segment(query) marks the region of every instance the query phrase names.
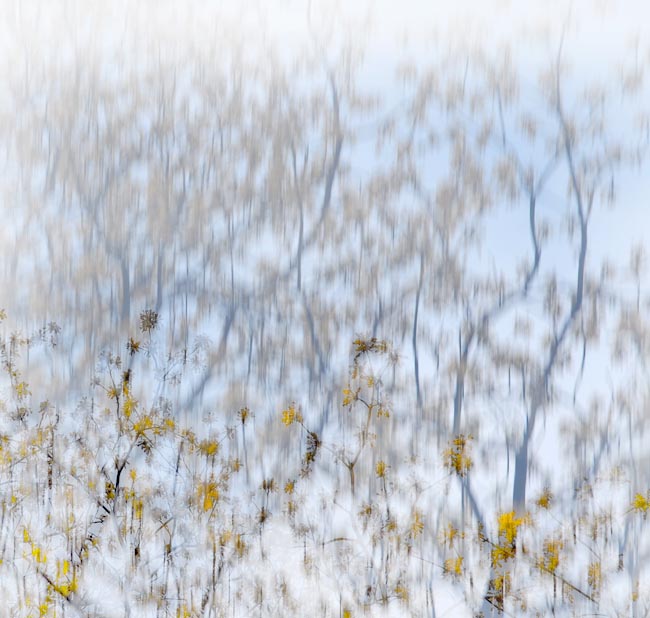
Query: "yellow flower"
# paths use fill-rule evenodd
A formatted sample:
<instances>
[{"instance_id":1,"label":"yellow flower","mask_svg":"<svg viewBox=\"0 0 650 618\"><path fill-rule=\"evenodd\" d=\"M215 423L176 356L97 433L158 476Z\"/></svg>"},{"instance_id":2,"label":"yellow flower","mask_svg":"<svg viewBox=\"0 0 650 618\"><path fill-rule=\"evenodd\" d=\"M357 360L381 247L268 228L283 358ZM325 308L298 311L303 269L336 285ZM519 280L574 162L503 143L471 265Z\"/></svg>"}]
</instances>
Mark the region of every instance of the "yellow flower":
<instances>
[{"instance_id":1,"label":"yellow flower","mask_svg":"<svg viewBox=\"0 0 650 618\"><path fill-rule=\"evenodd\" d=\"M153 422L153 418L149 414L145 415L138 421L133 425L133 429L138 435L142 434L146 431L153 428L154 423Z\"/></svg>"},{"instance_id":2,"label":"yellow flower","mask_svg":"<svg viewBox=\"0 0 650 618\"><path fill-rule=\"evenodd\" d=\"M537 565L540 570L553 574L557 569L559 565L559 552L563 547L563 543L558 540L546 540L544 543L544 556L538 560Z\"/></svg>"},{"instance_id":3,"label":"yellow flower","mask_svg":"<svg viewBox=\"0 0 650 618\"><path fill-rule=\"evenodd\" d=\"M409 598L409 594L408 589L403 585L404 584L398 583L394 590L394 591L396 595L401 601L406 602L407 602Z\"/></svg>"},{"instance_id":4,"label":"yellow flower","mask_svg":"<svg viewBox=\"0 0 650 618\"><path fill-rule=\"evenodd\" d=\"M296 408L294 403L288 408L282 411L282 421L285 426L288 426L295 422L302 424L303 418L300 412Z\"/></svg>"},{"instance_id":5,"label":"yellow flower","mask_svg":"<svg viewBox=\"0 0 650 618\"><path fill-rule=\"evenodd\" d=\"M213 457L217 454L219 447L218 441L213 440L204 440L199 443L199 451L207 457Z\"/></svg>"},{"instance_id":6,"label":"yellow flower","mask_svg":"<svg viewBox=\"0 0 650 618\"><path fill-rule=\"evenodd\" d=\"M489 582L491 587L490 596L494 601L497 607L503 609L503 602L506 595L511 588L511 582L510 573L506 572L505 574L499 575Z\"/></svg>"},{"instance_id":7,"label":"yellow flower","mask_svg":"<svg viewBox=\"0 0 650 618\"><path fill-rule=\"evenodd\" d=\"M420 535L424 528L424 524L422 521L421 515L419 511L413 511L413 517L410 529L411 534L414 538Z\"/></svg>"},{"instance_id":8,"label":"yellow flower","mask_svg":"<svg viewBox=\"0 0 650 618\"><path fill-rule=\"evenodd\" d=\"M22 382L18 383L15 387L16 396L20 399L22 399L32 394L26 382L22 381Z\"/></svg>"},{"instance_id":9,"label":"yellow flower","mask_svg":"<svg viewBox=\"0 0 650 618\"><path fill-rule=\"evenodd\" d=\"M235 538L235 548L237 555L241 558L244 554L247 548L245 541L243 539L241 534L237 534Z\"/></svg>"},{"instance_id":10,"label":"yellow flower","mask_svg":"<svg viewBox=\"0 0 650 618\"><path fill-rule=\"evenodd\" d=\"M249 418L253 416L252 415L248 407L244 407L239 410L238 415L239 418L242 424L243 426Z\"/></svg>"},{"instance_id":11,"label":"yellow flower","mask_svg":"<svg viewBox=\"0 0 650 618\"><path fill-rule=\"evenodd\" d=\"M133 503L134 509L134 514L135 518L139 520L142 519L143 513L143 500L139 498L136 498Z\"/></svg>"},{"instance_id":12,"label":"yellow flower","mask_svg":"<svg viewBox=\"0 0 650 618\"><path fill-rule=\"evenodd\" d=\"M109 500L113 500L115 497L115 485L110 481L106 481L105 484L105 491L106 499Z\"/></svg>"},{"instance_id":13,"label":"yellow flower","mask_svg":"<svg viewBox=\"0 0 650 618\"><path fill-rule=\"evenodd\" d=\"M549 509L553 497L551 492L549 488L545 488L542 493L540 497L536 501L537 506L543 509Z\"/></svg>"},{"instance_id":14,"label":"yellow flower","mask_svg":"<svg viewBox=\"0 0 650 618\"><path fill-rule=\"evenodd\" d=\"M650 501L647 497L640 493L637 493L635 496L631 506L631 509L637 512L641 512L645 516L650 508Z\"/></svg>"},{"instance_id":15,"label":"yellow flower","mask_svg":"<svg viewBox=\"0 0 650 618\"><path fill-rule=\"evenodd\" d=\"M131 337L127 343L127 348L131 356L132 356L138 352L140 348L140 342Z\"/></svg>"},{"instance_id":16,"label":"yellow flower","mask_svg":"<svg viewBox=\"0 0 650 618\"><path fill-rule=\"evenodd\" d=\"M360 518L368 518L372 516L373 514L373 508L372 504L367 503L363 505L358 514Z\"/></svg>"},{"instance_id":17,"label":"yellow flower","mask_svg":"<svg viewBox=\"0 0 650 618\"><path fill-rule=\"evenodd\" d=\"M498 525L499 537L504 539L509 544L514 544L517 535L518 529L521 525L525 523L526 518L516 518L514 510L500 514L498 518Z\"/></svg>"},{"instance_id":18,"label":"yellow flower","mask_svg":"<svg viewBox=\"0 0 650 618\"><path fill-rule=\"evenodd\" d=\"M138 402L128 394L127 395L123 407L124 415L128 420L136 408Z\"/></svg>"},{"instance_id":19,"label":"yellow flower","mask_svg":"<svg viewBox=\"0 0 650 618\"><path fill-rule=\"evenodd\" d=\"M462 575L463 557L459 556L460 557L446 559L444 565L444 570L446 573L458 576Z\"/></svg>"},{"instance_id":20,"label":"yellow flower","mask_svg":"<svg viewBox=\"0 0 650 618\"><path fill-rule=\"evenodd\" d=\"M206 483L201 483L198 488L198 495L200 500L202 500L202 507L204 512L211 511L215 503L219 498L219 491L215 481L210 481Z\"/></svg>"},{"instance_id":21,"label":"yellow flower","mask_svg":"<svg viewBox=\"0 0 650 618\"><path fill-rule=\"evenodd\" d=\"M528 522L528 516L517 518L514 511L501 513L498 518L498 527L499 543L495 545L491 552L492 566L496 568L503 562L515 556L516 550L516 540L519 528Z\"/></svg>"},{"instance_id":22,"label":"yellow flower","mask_svg":"<svg viewBox=\"0 0 650 618\"><path fill-rule=\"evenodd\" d=\"M458 530L450 522L447 527L443 530L442 535L443 544L447 544L450 548L453 546L454 540L458 535Z\"/></svg>"},{"instance_id":23,"label":"yellow flower","mask_svg":"<svg viewBox=\"0 0 650 618\"><path fill-rule=\"evenodd\" d=\"M588 585L594 592L598 592L600 588L602 580L602 575L601 566L600 562L591 562L588 567Z\"/></svg>"},{"instance_id":24,"label":"yellow flower","mask_svg":"<svg viewBox=\"0 0 650 618\"><path fill-rule=\"evenodd\" d=\"M472 460L468 453L469 447L469 443L472 439L472 435L468 436L461 434L454 438L449 448L445 450L443 455L445 460L445 464L448 469L460 476L463 477L468 473L472 466Z\"/></svg>"},{"instance_id":25,"label":"yellow flower","mask_svg":"<svg viewBox=\"0 0 650 618\"><path fill-rule=\"evenodd\" d=\"M45 553L38 546L34 544L32 544L32 555L38 564L47 562L47 557Z\"/></svg>"},{"instance_id":26,"label":"yellow flower","mask_svg":"<svg viewBox=\"0 0 650 618\"><path fill-rule=\"evenodd\" d=\"M375 469L377 476L381 478L384 478L386 474L387 467L386 463L382 460L379 460L376 464Z\"/></svg>"}]
</instances>

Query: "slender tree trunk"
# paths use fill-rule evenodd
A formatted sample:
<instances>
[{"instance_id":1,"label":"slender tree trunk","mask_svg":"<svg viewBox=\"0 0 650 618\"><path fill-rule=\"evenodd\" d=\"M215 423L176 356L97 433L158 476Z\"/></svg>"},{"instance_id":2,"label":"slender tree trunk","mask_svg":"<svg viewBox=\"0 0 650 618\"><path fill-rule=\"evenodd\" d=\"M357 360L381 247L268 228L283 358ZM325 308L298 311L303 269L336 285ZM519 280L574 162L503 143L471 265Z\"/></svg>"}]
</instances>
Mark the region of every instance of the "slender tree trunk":
<instances>
[{"instance_id":1,"label":"slender tree trunk","mask_svg":"<svg viewBox=\"0 0 650 618\"><path fill-rule=\"evenodd\" d=\"M417 423L419 429L420 424L420 413L422 410L422 398L420 386L419 371L419 363L417 345L417 332L419 305L423 281L424 263L424 254L423 251L420 255L420 270L418 286L416 294L412 336L412 344L414 359L414 371L416 387L416 395L418 412Z\"/></svg>"},{"instance_id":2,"label":"slender tree trunk","mask_svg":"<svg viewBox=\"0 0 650 618\"><path fill-rule=\"evenodd\" d=\"M130 279L130 274L128 260L125 256L121 261L122 289L121 319L124 324L128 324L130 317L131 292Z\"/></svg>"}]
</instances>

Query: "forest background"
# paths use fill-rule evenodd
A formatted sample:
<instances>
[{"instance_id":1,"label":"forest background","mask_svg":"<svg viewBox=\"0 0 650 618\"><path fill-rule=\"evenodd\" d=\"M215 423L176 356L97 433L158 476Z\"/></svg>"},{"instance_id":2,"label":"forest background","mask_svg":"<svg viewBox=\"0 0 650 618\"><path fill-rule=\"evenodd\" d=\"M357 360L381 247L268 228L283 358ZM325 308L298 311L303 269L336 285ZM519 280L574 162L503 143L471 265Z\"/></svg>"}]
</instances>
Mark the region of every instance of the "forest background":
<instances>
[{"instance_id":1,"label":"forest background","mask_svg":"<svg viewBox=\"0 0 650 618\"><path fill-rule=\"evenodd\" d=\"M650 613L648 420L647 152L650 133L646 76L650 56L649 13L642 2L444 3L334 2L19 2L3 1L0 142L3 164L0 240L2 399L0 421L0 595L10 616L414 616L567 615L646 616Z\"/></svg>"}]
</instances>

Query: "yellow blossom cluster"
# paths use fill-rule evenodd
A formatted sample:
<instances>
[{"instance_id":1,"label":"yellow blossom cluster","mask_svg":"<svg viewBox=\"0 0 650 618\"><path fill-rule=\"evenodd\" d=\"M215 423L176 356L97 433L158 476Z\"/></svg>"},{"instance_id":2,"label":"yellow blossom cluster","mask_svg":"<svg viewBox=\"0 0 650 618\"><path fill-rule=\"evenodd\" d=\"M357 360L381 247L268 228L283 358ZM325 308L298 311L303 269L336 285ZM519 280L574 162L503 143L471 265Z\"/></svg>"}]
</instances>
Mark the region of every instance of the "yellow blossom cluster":
<instances>
[{"instance_id":1,"label":"yellow blossom cluster","mask_svg":"<svg viewBox=\"0 0 650 618\"><path fill-rule=\"evenodd\" d=\"M208 482L200 483L197 488L198 498L204 512L211 511L219 498L219 489L214 479L210 479Z\"/></svg>"},{"instance_id":2,"label":"yellow blossom cluster","mask_svg":"<svg viewBox=\"0 0 650 618\"><path fill-rule=\"evenodd\" d=\"M445 573L450 574L456 576L462 575L463 563L463 556L459 556L455 558L449 558L445 560L444 565L444 569Z\"/></svg>"},{"instance_id":3,"label":"yellow blossom cluster","mask_svg":"<svg viewBox=\"0 0 650 618\"><path fill-rule=\"evenodd\" d=\"M549 573L554 574L559 566L560 558L560 552L563 548L563 544L561 540L553 539L547 539L543 545L543 556L538 560L537 565L540 570Z\"/></svg>"},{"instance_id":4,"label":"yellow blossom cluster","mask_svg":"<svg viewBox=\"0 0 650 618\"><path fill-rule=\"evenodd\" d=\"M285 426L288 426L294 423L302 423L303 419L302 415L298 409L297 411L295 404L292 403L288 408L282 411L282 421Z\"/></svg>"},{"instance_id":5,"label":"yellow blossom cluster","mask_svg":"<svg viewBox=\"0 0 650 618\"><path fill-rule=\"evenodd\" d=\"M520 527L528 522L528 516L517 517L514 511L501 513L498 518L498 534L499 540L492 550L492 564L494 568L498 567L505 561L515 556L517 535Z\"/></svg>"},{"instance_id":6,"label":"yellow blossom cluster","mask_svg":"<svg viewBox=\"0 0 650 618\"><path fill-rule=\"evenodd\" d=\"M449 447L445 450L443 454L445 465L449 471L462 477L466 476L472 466L472 460L468 453L469 449L469 442L473 439L471 435L467 436L460 434L453 439Z\"/></svg>"},{"instance_id":7,"label":"yellow blossom cluster","mask_svg":"<svg viewBox=\"0 0 650 618\"><path fill-rule=\"evenodd\" d=\"M645 497L642 493L637 493L634 498L631 505L631 510L638 512L643 514L644 518L646 517L648 512L650 509L650 500L647 495Z\"/></svg>"}]
</instances>

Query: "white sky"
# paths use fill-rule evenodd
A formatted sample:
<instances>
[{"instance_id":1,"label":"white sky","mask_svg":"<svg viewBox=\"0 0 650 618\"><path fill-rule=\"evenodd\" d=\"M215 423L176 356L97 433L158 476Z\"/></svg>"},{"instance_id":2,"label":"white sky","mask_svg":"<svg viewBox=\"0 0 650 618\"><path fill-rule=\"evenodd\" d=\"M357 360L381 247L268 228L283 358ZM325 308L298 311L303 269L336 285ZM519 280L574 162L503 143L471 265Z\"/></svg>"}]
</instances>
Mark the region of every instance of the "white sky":
<instances>
[{"instance_id":1,"label":"white sky","mask_svg":"<svg viewBox=\"0 0 650 618\"><path fill-rule=\"evenodd\" d=\"M57 59L76 48L97 47L109 55L135 41L135 49L126 56L137 63L136 54L162 48L173 54L175 48L222 44L214 30L252 48L260 38L261 24L265 22L277 47L289 56L309 38L308 17L317 36L330 32L334 41L350 34L366 52L360 79L389 100L397 98L391 70L397 59L408 53L418 66L431 63L440 49L482 42L485 49L498 53L503 45L510 46L513 63L525 73L530 66L530 76L523 79L521 96L524 102L537 83L537 71L554 59L564 30L564 54L578 83L599 80L607 87L609 77L620 68L623 59L630 68L638 57L639 67L650 63L650 2L639 0L547 0L534 2L510 0L457 0L453 2L437 0L360 0L353 2L329 0L237 0L221 1L199 0L111 0L64 0L45 2L23 0L0 0L0 50L4 48L4 68L0 63L0 71L24 71L26 55L40 59ZM604 226L594 225L595 246L610 244L616 254L627 253L626 245L645 240L645 229L649 221L645 199L648 192L640 176L620 185L623 216L614 227L605 215Z\"/></svg>"},{"instance_id":2,"label":"white sky","mask_svg":"<svg viewBox=\"0 0 650 618\"><path fill-rule=\"evenodd\" d=\"M638 58L639 67L650 63L650 2L639 0L548 0L531 2L511 0L443 0L360 0L353 2L329 0L182 0L111 0L54 0L47 2L23 0L0 0L0 49L5 51L0 56L0 71L24 71L26 55L42 60L62 58L76 48L97 47L109 55L135 41L135 49L126 57L137 63L136 55L159 48L174 53L174 48L222 44L214 30L252 48L260 38L261 24L265 22L277 47L289 56L309 38L308 15L314 32L323 37L329 32L335 41L350 34L366 52L360 79L389 100L397 98L390 71L398 58L408 53L418 66L430 63L441 49L482 42L485 49L498 53L504 44L510 47L513 63L525 73L530 66L530 76L523 79L521 96L524 102L537 83L537 71L553 60L565 30L564 54L578 83L600 80L606 88L612 72L617 72L623 59L630 68ZM614 227L604 216L605 227L594 226L595 246L610 244L616 254L627 253L626 245L645 240L645 229L649 221L645 199L648 192L642 178L632 178L620 187L623 216Z\"/></svg>"}]
</instances>

